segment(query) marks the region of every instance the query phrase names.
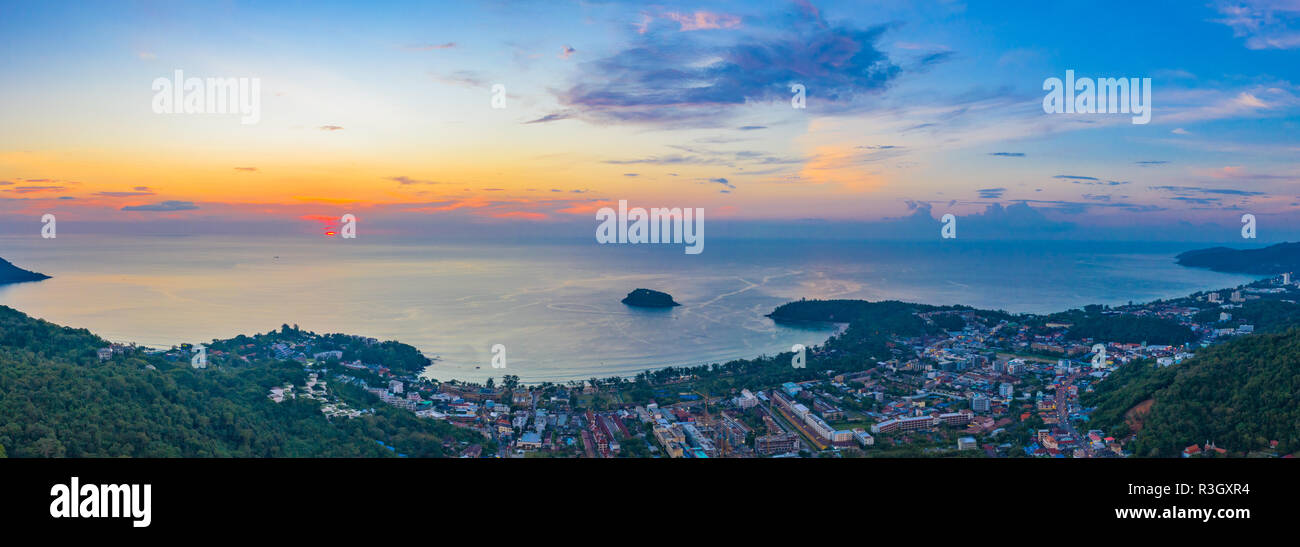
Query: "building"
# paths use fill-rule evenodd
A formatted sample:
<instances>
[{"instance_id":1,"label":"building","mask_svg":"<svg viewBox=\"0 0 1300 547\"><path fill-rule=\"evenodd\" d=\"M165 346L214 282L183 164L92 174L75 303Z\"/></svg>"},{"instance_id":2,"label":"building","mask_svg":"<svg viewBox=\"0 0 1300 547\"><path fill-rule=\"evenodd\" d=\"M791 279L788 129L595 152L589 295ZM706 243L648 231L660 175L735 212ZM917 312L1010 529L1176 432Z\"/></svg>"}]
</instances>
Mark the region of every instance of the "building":
<instances>
[{"instance_id":1,"label":"building","mask_svg":"<svg viewBox=\"0 0 1300 547\"><path fill-rule=\"evenodd\" d=\"M542 442L540 435L535 432L530 431L522 434L517 443L517 448L525 450L536 450L541 448Z\"/></svg>"},{"instance_id":2,"label":"building","mask_svg":"<svg viewBox=\"0 0 1300 547\"><path fill-rule=\"evenodd\" d=\"M785 454L798 451L800 446L798 436L793 433L783 433L760 436L755 439L755 450L758 454L763 455Z\"/></svg>"},{"instance_id":3,"label":"building","mask_svg":"<svg viewBox=\"0 0 1300 547\"><path fill-rule=\"evenodd\" d=\"M394 394L403 393L404 385L401 381L393 380L389 382L389 391Z\"/></svg>"},{"instance_id":4,"label":"building","mask_svg":"<svg viewBox=\"0 0 1300 547\"><path fill-rule=\"evenodd\" d=\"M683 448L686 442L685 437L681 430L675 427L671 427L655 426L652 431L653 435L668 455L672 458L680 458L684 456Z\"/></svg>"},{"instance_id":5,"label":"building","mask_svg":"<svg viewBox=\"0 0 1300 547\"><path fill-rule=\"evenodd\" d=\"M532 403L532 397L530 392L526 389L520 389L512 393L512 404L516 406L530 406Z\"/></svg>"},{"instance_id":6,"label":"building","mask_svg":"<svg viewBox=\"0 0 1300 547\"><path fill-rule=\"evenodd\" d=\"M908 417L896 418L883 421L873 425L871 429L872 434L888 433L896 431L911 431L931 428L935 423L935 417L926 415L928 416Z\"/></svg>"},{"instance_id":7,"label":"building","mask_svg":"<svg viewBox=\"0 0 1300 547\"><path fill-rule=\"evenodd\" d=\"M748 409L757 405L759 401L752 392L747 389L743 389L740 396L735 399L735 402L738 407L742 409Z\"/></svg>"},{"instance_id":8,"label":"building","mask_svg":"<svg viewBox=\"0 0 1300 547\"><path fill-rule=\"evenodd\" d=\"M977 448L976 440L972 437L968 436L958 438L957 447L958 450L972 450Z\"/></svg>"},{"instance_id":9,"label":"building","mask_svg":"<svg viewBox=\"0 0 1300 547\"><path fill-rule=\"evenodd\" d=\"M974 395L971 399L971 409L976 412L989 412L991 407L989 398L982 395Z\"/></svg>"}]
</instances>

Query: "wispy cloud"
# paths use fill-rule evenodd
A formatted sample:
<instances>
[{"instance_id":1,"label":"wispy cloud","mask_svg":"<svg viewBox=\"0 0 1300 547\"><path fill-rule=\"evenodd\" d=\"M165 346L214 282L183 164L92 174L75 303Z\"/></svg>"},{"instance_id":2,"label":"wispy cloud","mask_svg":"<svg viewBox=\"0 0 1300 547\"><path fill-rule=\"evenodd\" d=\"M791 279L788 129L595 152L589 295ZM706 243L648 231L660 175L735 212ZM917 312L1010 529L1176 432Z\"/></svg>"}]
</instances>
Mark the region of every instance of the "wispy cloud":
<instances>
[{"instance_id":1,"label":"wispy cloud","mask_svg":"<svg viewBox=\"0 0 1300 547\"><path fill-rule=\"evenodd\" d=\"M1293 49L1300 48L1300 3L1295 0L1218 0L1215 7L1222 18L1215 20L1232 28L1235 36L1245 39L1245 46L1250 49Z\"/></svg>"},{"instance_id":2,"label":"wispy cloud","mask_svg":"<svg viewBox=\"0 0 1300 547\"><path fill-rule=\"evenodd\" d=\"M1148 187L1153 190L1169 192L1178 195L1202 195L1206 194L1213 195L1242 196L1254 196L1265 195L1265 192L1249 191L1236 189L1210 188L1189 186L1160 185Z\"/></svg>"},{"instance_id":3,"label":"wispy cloud","mask_svg":"<svg viewBox=\"0 0 1300 547\"><path fill-rule=\"evenodd\" d=\"M667 12L662 17L678 23L681 31L691 31L715 29L732 29L741 27L741 18L735 15L704 11L696 11L692 13Z\"/></svg>"},{"instance_id":4,"label":"wispy cloud","mask_svg":"<svg viewBox=\"0 0 1300 547\"><path fill-rule=\"evenodd\" d=\"M61 186L53 186L44 185L40 186L16 186L5 191L22 194L50 192L55 193L65 191L67 187Z\"/></svg>"},{"instance_id":5,"label":"wispy cloud","mask_svg":"<svg viewBox=\"0 0 1300 547\"><path fill-rule=\"evenodd\" d=\"M188 201L169 200L158 203L151 204L122 206L121 211L152 212L171 212L193 210L200 208L192 202Z\"/></svg>"},{"instance_id":6,"label":"wispy cloud","mask_svg":"<svg viewBox=\"0 0 1300 547\"><path fill-rule=\"evenodd\" d=\"M1065 180L1074 184L1097 185L1115 186L1129 183L1126 181L1103 180L1096 177L1088 176L1066 175L1055 175L1053 178Z\"/></svg>"},{"instance_id":7,"label":"wispy cloud","mask_svg":"<svg viewBox=\"0 0 1300 547\"><path fill-rule=\"evenodd\" d=\"M542 117L523 122L525 124L537 124L563 120L571 118L573 113L569 112L557 112L542 116Z\"/></svg>"},{"instance_id":8,"label":"wispy cloud","mask_svg":"<svg viewBox=\"0 0 1300 547\"><path fill-rule=\"evenodd\" d=\"M447 42L439 44L425 43L409 44L401 47L408 51L431 51L455 48L458 44L455 42Z\"/></svg>"},{"instance_id":9,"label":"wispy cloud","mask_svg":"<svg viewBox=\"0 0 1300 547\"><path fill-rule=\"evenodd\" d=\"M439 182L428 180L415 179L407 176L394 176L392 177L387 177L387 180L394 181L404 185L429 185L440 184Z\"/></svg>"},{"instance_id":10,"label":"wispy cloud","mask_svg":"<svg viewBox=\"0 0 1300 547\"><path fill-rule=\"evenodd\" d=\"M133 197L149 195L154 195L154 192L145 190L146 191L107 191L94 193L95 196L116 198L125 197Z\"/></svg>"}]
</instances>

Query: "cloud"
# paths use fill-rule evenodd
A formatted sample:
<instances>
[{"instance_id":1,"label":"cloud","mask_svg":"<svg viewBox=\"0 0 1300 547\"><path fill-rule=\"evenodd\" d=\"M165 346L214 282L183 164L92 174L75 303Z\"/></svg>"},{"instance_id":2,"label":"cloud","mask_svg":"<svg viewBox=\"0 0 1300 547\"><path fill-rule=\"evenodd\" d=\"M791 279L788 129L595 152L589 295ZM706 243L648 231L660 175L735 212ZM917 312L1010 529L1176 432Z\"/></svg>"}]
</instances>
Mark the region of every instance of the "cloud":
<instances>
[{"instance_id":1,"label":"cloud","mask_svg":"<svg viewBox=\"0 0 1300 547\"><path fill-rule=\"evenodd\" d=\"M234 167L234 170L242 172L257 172L259 169L256 167Z\"/></svg>"},{"instance_id":2,"label":"cloud","mask_svg":"<svg viewBox=\"0 0 1300 547\"><path fill-rule=\"evenodd\" d=\"M23 194L32 193L55 192L61 192L66 190L66 187L62 186L50 186L45 185L41 186L18 186L5 190L9 192Z\"/></svg>"},{"instance_id":3,"label":"cloud","mask_svg":"<svg viewBox=\"0 0 1300 547\"><path fill-rule=\"evenodd\" d=\"M1067 232L1076 227L1071 223L1054 221L1046 217L1039 208L1032 207L1024 200L1004 206L999 203L988 204L981 213L957 215L960 237L989 238L1023 238L1025 234L1045 235ZM918 237L937 237L939 226L931 203L922 201L906 201L908 208L912 213L906 217L889 219L879 224L882 233L901 234L913 234ZM1093 204L1076 204L1085 209ZM955 203L946 203L950 207Z\"/></svg>"},{"instance_id":4,"label":"cloud","mask_svg":"<svg viewBox=\"0 0 1300 547\"><path fill-rule=\"evenodd\" d=\"M1126 181L1102 180L1098 178L1089 176L1065 175L1055 175L1053 178L1066 180L1074 184L1097 185L1115 186L1129 183Z\"/></svg>"},{"instance_id":5,"label":"cloud","mask_svg":"<svg viewBox=\"0 0 1300 547\"><path fill-rule=\"evenodd\" d=\"M981 199L1000 199L1007 189L999 187L1000 188L987 188L976 190Z\"/></svg>"},{"instance_id":6,"label":"cloud","mask_svg":"<svg viewBox=\"0 0 1300 547\"><path fill-rule=\"evenodd\" d=\"M154 192L145 190L146 191L108 191L95 193L94 195L104 197L132 197L148 195L154 195Z\"/></svg>"},{"instance_id":7,"label":"cloud","mask_svg":"<svg viewBox=\"0 0 1300 547\"><path fill-rule=\"evenodd\" d=\"M1150 190L1165 191L1179 195L1207 194L1218 195L1245 196L1252 196L1265 195L1264 192L1251 191L1231 189L1195 187L1189 186L1173 186L1166 185L1162 186L1149 186Z\"/></svg>"},{"instance_id":8,"label":"cloud","mask_svg":"<svg viewBox=\"0 0 1300 547\"><path fill-rule=\"evenodd\" d=\"M564 45L561 50L559 57L563 59L568 59L578 50L568 45Z\"/></svg>"},{"instance_id":9,"label":"cloud","mask_svg":"<svg viewBox=\"0 0 1300 547\"><path fill-rule=\"evenodd\" d=\"M616 165L629 165L640 164L663 165L694 164L708 165L722 163L722 160L677 154L649 157L645 158L622 160L605 160L601 163Z\"/></svg>"},{"instance_id":10,"label":"cloud","mask_svg":"<svg viewBox=\"0 0 1300 547\"><path fill-rule=\"evenodd\" d=\"M481 73L475 71L465 70L460 70L447 74L440 74L429 72L429 76L434 80L441 83L455 86L476 88L487 87L487 82Z\"/></svg>"},{"instance_id":11,"label":"cloud","mask_svg":"<svg viewBox=\"0 0 1300 547\"><path fill-rule=\"evenodd\" d=\"M160 203L130 206L125 206L120 209L124 211L164 212L170 212L192 210L200 208L192 202L188 201L182 201L168 200Z\"/></svg>"},{"instance_id":12,"label":"cloud","mask_svg":"<svg viewBox=\"0 0 1300 547\"><path fill-rule=\"evenodd\" d=\"M743 131L749 131L766 129L766 126L756 125L748 125L744 126L741 126L736 129Z\"/></svg>"},{"instance_id":13,"label":"cloud","mask_svg":"<svg viewBox=\"0 0 1300 547\"><path fill-rule=\"evenodd\" d=\"M417 44L413 44L402 46L402 49L409 51L430 51L455 48L457 46L456 42L447 42L440 44L423 43Z\"/></svg>"},{"instance_id":14,"label":"cloud","mask_svg":"<svg viewBox=\"0 0 1300 547\"><path fill-rule=\"evenodd\" d=\"M566 112L556 112L528 121L522 123L527 124L531 124L546 123L554 121L558 121L568 119L572 117L572 113Z\"/></svg>"},{"instance_id":15,"label":"cloud","mask_svg":"<svg viewBox=\"0 0 1300 547\"><path fill-rule=\"evenodd\" d=\"M712 178L708 179L708 182L713 183L720 184L724 186L729 189L735 189L735 186L726 178Z\"/></svg>"},{"instance_id":16,"label":"cloud","mask_svg":"<svg viewBox=\"0 0 1300 547\"><path fill-rule=\"evenodd\" d=\"M1253 50L1272 49L1293 49L1300 48L1300 3L1295 0L1218 0L1215 7L1222 18L1214 21L1226 25L1233 29L1234 36L1245 39L1246 47Z\"/></svg>"},{"instance_id":17,"label":"cloud","mask_svg":"<svg viewBox=\"0 0 1300 547\"><path fill-rule=\"evenodd\" d=\"M1145 167L1150 166L1155 166L1168 164L1170 162L1163 160L1144 160L1135 162L1135 164Z\"/></svg>"},{"instance_id":18,"label":"cloud","mask_svg":"<svg viewBox=\"0 0 1300 547\"><path fill-rule=\"evenodd\" d=\"M741 20L740 16L704 11L697 11L690 14L671 12L665 13L663 17L680 24L679 30L684 32L691 31L717 29L732 29L741 27Z\"/></svg>"},{"instance_id":19,"label":"cloud","mask_svg":"<svg viewBox=\"0 0 1300 547\"><path fill-rule=\"evenodd\" d=\"M569 87L556 92L558 102L578 111L583 118L600 123L666 123L708 125L717 123L735 107L756 103L781 103L791 100L791 84L803 84L810 102L826 109L851 108L857 99L879 93L903 71L876 46L887 25L863 29L830 24L813 11L806 11L771 27L734 35L724 39L695 37L696 33L647 32L635 38L631 46L605 57L582 64Z\"/></svg>"},{"instance_id":20,"label":"cloud","mask_svg":"<svg viewBox=\"0 0 1300 547\"><path fill-rule=\"evenodd\" d=\"M1191 133L1183 128L1179 127L1172 130L1171 129L1171 133L1179 135L1187 135Z\"/></svg>"},{"instance_id":21,"label":"cloud","mask_svg":"<svg viewBox=\"0 0 1300 547\"><path fill-rule=\"evenodd\" d=\"M405 176L394 176L392 177L387 177L386 180L394 181L404 185L427 185L440 184L439 182L426 180L415 179Z\"/></svg>"},{"instance_id":22,"label":"cloud","mask_svg":"<svg viewBox=\"0 0 1300 547\"><path fill-rule=\"evenodd\" d=\"M344 127L336 125L321 125L318 129L325 131L336 131L343 130Z\"/></svg>"},{"instance_id":23,"label":"cloud","mask_svg":"<svg viewBox=\"0 0 1300 547\"><path fill-rule=\"evenodd\" d=\"M988 154L992 156L1007 157L1017 157L1015 158L1025 157L1025 153L1015 152L992 152Z\"/></svg>"},{"instance_id":24,"label":"cloud","mask_svg":"<svg viewBox=\"0 0 1300 547\"><path fill-rule=\"evenodd\" d=\"M1300 175L1283 175L1248 172L1245 167L1237 166L1226 166L1218 169L1202 170L1196 170L1198 174L1218 179L1239 180L1291 180L1300 179Z\"/></svg>"}]
</instances>

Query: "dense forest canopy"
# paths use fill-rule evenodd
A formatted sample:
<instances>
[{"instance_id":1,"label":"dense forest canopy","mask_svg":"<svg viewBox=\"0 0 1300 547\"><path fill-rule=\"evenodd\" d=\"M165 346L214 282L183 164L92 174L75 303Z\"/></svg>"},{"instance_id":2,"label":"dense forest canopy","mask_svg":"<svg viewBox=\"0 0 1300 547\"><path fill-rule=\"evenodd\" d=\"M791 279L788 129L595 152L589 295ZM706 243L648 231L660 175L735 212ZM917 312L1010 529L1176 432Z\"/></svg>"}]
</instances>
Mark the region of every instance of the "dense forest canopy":
<instances>
[{"instance_id":1,"label":"dense forest canopy","mask_svg":"<svg viewBox=\"0 0 1300 547\"><path fill-rule=\"evenodd\" d=\"M1083 395L1082 404L1095 407L1094 424L1122 435L1139 428L1133 451L1137 456L1177 456L1187 445L1209 441L1238 455L1253 451L1270 449L1270 441L1277 440L1280 453L1291 453L1300 450L1300 404L1296 404L1295 394L1300 391L1300 329L1283 333L1248 336L1202 350L1196 357L1178 366L1159 368L1149 361L1124 364L1107 380L1098 384L1095 392ZM1128 412L1147 399L1152 401L1150 408L1136 421Z\"/></svg>"},{"instance_id":2,"label":"dense forest canopy","mask_svg":"<svg viewBox=\"0 0 1300 547\"><path fill-rule=\"evenodd\" d=\"M0 306L0 427L0 452L12 457L390 457L395 455L377 440L411 456L430 457L445 455L445 445L484 440L475 433L441 422L419 419L409 412L374 403L375 412L353 419L326 419L316 401L292 399L276 404L267 398L268 388L286 383L303 384L306 374L299 363L271 361L253 366L192 369L187 361L173 362L139 353L100 361L95 352L109 343L83 329L73 329L34 319L8 307ZM340 385L339 390L363 404L372 395Z\"/></svg>"}]
</instances>

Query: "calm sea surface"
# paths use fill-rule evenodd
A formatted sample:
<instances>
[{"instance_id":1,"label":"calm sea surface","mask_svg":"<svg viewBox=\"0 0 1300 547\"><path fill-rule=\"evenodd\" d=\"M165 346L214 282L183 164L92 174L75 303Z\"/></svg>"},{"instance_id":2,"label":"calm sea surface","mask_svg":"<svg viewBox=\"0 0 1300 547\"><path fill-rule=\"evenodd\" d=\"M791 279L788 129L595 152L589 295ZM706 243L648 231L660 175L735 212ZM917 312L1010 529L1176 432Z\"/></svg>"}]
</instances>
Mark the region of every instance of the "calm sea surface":
<instances>
[{"instance_id":1,"label":"calm sea surface","mask_svg":"<svg viewBox=\"0 0 1300 547\"><path fill-rule=\"evenodd\" d=\"M271 330L287 323L318 332L344 332L408 342L438 360L428 373L439 379L480 380L509 372L527 382L562 381L635 372L670 365L699 364L787 351L793 343L820 344L832 330L780 326L763 316L783 302L801 298L895 299L935 304L961 304L1019 312L1050 312L1092 303L1116 304L1184 295L1194 291L1234 286L1254 278L1178 267L1172 258L1176 253L1210 245L1055 242L946 243L761 241L709 240L704 254L687 256L680 246L597 245L593 242L460 245L387 241L377 237L353 240L310 238L259 239L210 236L66 237L55 239L0 237L0 255L19 266L54 276L51 280L0 287L0 304L64 325L87 328L108 339L161 347ZM638 286L665 291L684 305L670 310L637 310L618 301ZM507 370L490 369L491 346L506 345Z\"/></svg>"}]
</instances>

